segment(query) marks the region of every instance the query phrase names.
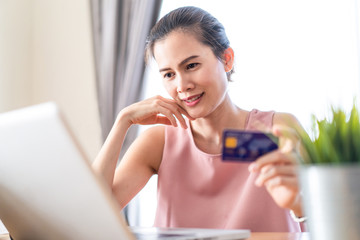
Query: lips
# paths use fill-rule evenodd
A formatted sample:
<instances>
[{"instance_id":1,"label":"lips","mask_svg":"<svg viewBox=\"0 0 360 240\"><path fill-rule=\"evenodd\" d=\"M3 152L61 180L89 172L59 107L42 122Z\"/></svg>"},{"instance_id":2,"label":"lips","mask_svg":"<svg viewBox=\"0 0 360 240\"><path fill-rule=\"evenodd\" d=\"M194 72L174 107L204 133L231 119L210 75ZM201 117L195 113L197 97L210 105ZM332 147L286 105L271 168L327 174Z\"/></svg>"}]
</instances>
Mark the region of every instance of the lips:
<instances>
[{"instance_id":1,"label":"lips","mask_svg":"<svg viewBox=\"0 0 360 240\"><path fill-rule=\"evenodd\" d=\"M201 98L204 94L204 91L203 93L191 96L187 98L182 99L188 107L189 106L193 106L199 102Z\"/></svg>"},{"instance_id":2,"label":"lips","mask_svg":"<svg viewBox=\"0 0 360 240\"><path fill-rule=\"evenodd\" d=\"M197 95L196 95L183 99L184 101L190 103L197 100L198 99L204 94L202 93Z\"/></svg>"}]
</instances>

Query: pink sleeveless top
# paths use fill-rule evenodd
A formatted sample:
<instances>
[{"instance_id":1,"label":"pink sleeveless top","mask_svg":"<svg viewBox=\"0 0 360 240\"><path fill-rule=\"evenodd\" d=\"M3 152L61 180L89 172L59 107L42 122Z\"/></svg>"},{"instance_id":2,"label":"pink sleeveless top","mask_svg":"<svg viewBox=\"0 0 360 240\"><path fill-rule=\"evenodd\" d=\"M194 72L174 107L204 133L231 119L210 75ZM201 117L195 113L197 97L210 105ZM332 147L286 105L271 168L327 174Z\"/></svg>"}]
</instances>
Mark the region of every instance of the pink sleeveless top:
<instances>
[{"instance_id":1,"label":"pink sleeveless top","mask_svg":"<svg viewBox=\"0 0 360 240\"><path fill-rule=\"evenodd\" d=\"M301 232L300 225L292 220L288 211L277 206L264 187L257 187L253 184L258 174L249 173L248 168L249 163L222 162L220 154L207 154L196 147L190 127L185 130L179 127L167 126L165 132L165 142L162 161L158 173L158 204L154 226L159 227L184 227L207 228L236 229L249 229L255 232ZM261 112L257 110L251 110L246 123L246 130L271 131L274 112Z\"/></svg>"}]
</instances>

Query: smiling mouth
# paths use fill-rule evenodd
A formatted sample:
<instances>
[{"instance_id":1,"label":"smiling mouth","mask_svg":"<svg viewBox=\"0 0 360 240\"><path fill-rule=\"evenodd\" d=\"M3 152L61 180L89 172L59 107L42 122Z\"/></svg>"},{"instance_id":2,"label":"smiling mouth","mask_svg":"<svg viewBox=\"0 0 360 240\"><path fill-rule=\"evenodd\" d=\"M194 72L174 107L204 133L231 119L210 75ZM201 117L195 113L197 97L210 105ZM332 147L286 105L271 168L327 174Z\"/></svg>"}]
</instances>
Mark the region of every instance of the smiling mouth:
<instances>
[{"instance_id":1,"label":"smiling mouth","mask_svg":"<svg viewBox=\"0 0 360 240\"><path fill-rule=\"evenodd\" d=\"M204 92L200 94L189 98L188 99L184 99L185 102L190 103L191 103L201 98L204 94Z\"/></svg>"}]
</instances>

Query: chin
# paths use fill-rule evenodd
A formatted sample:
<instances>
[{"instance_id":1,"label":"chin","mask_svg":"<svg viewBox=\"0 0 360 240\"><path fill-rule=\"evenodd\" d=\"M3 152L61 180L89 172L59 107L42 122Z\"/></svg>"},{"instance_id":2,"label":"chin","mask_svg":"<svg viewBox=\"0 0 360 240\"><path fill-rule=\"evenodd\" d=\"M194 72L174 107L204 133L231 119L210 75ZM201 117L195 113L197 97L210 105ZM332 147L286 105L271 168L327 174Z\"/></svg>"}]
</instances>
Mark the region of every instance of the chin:
<instances>
[{"instance_id":1,"label":"chin","mask_svg":"<svg viewBox=\"0 0 360 240\"><path fill-rule=\"evenodd\" d=\"M205 114L202 112L197 111L195 112L188 112L188 113L192 118L196 119L203 118L207 116L207 114Z\"/></svg>"},{"instance_id":2,"label":"chin","mask_svg":"<svg viewBox=\"0 0 360 240\"><path fill-rule=\"evenodd\" d=\"M198 114L194 113L188 112L188 115L194 119L199 118ZM191 121L190 118L189 120Z\"/></svg>"}]
</instances>

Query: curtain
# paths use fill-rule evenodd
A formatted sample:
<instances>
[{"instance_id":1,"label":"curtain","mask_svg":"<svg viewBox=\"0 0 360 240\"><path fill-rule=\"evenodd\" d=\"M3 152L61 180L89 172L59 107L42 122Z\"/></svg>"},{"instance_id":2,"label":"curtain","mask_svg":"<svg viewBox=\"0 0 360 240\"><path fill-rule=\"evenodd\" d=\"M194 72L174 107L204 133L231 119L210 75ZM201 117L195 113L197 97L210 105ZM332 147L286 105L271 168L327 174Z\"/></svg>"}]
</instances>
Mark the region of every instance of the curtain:
<instances>
[{"instance_id":1,"label":"curtain","mask_svg":"<svg viewBox=\"0 0 360 240\"><path fill-rule=\"evenodd\" d=\"M145 70L144 53L147 36L158 17L160 11L162 0L91 0L91 4L95 61L97 88L97 92L101 127L103 140L105 140L120 110L129 105L140 100L143 90L143 79ZM129 146L137 136L137 126L132 126L128 131L120 155L120 159ZM129 208L124 210L126 218L129 218Z\"/></svg>"},{"instance_id":2,"label":"curtain","mask_svg":"<svg viewBox=\"0 0 360 240\"><path fill-rule=\"evenodd\" d=\"M119 111L123 108L139 100L141 96L145 66L144 59L144 51L146 38L151 28L157 20L161 5L162 0L91 0L93 24L93 35L95 55L96 74L97 84L97 91L103 140L105 140L114 122ZM136 134L136 128L131 128L128 133L124 145L125 150Z\"/></svg>"}]
</instances>

